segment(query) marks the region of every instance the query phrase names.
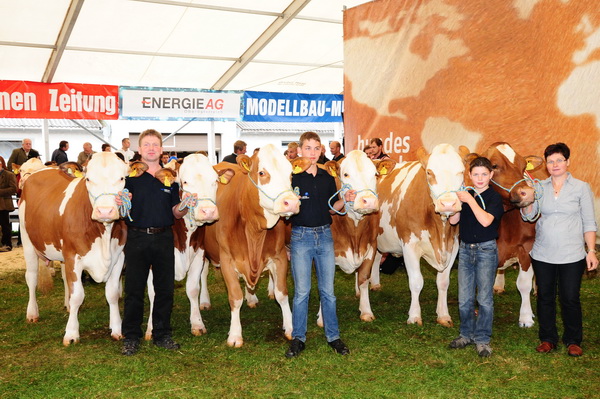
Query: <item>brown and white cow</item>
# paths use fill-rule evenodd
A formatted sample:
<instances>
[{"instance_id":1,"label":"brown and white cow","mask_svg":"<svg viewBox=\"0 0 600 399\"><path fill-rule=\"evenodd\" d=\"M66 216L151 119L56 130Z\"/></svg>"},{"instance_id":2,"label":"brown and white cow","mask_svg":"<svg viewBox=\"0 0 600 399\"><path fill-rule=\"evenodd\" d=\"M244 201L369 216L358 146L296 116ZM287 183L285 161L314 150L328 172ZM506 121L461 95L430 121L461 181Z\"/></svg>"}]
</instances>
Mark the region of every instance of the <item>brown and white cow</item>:
<instances>
[{"instance_id":1,"label":"brown and white cow","mask_svg":"<svg viewBox=\"0 0 600 399\"><path fill-rule=\"evenodd\" d=\"M536 185L532 179L544 179L548 176L545 169L541 158L532 156L526 158L518 154L508 143L502 142L492 143L483 155L491 161L494 170L494 174L491 186L502 196L505 211L499 227L499 237L497 241L499 257L499 268L493 290L497 293L504 292L505 280L504 271L516 262L519 266L519 272L516 283L522 299L519 316L519 327L532 327L534 323L530 296L533 286L533 270L529 253L532 249L535 237L535 223L522 221L519 209L529 205L535 197L534 192Z\"/></svg>"},{"instance_id":2,"label":"brown and white cow","mask_svg":"<svg viewBox=\"0 0 600 399\"><path fill-rule=\"evenodd\" d=\"M218 173L206 156L199 154L191 154L184 159L182 164L172 165L178 169L177 174L170 169L165 168L155 174L157 179L171 171L171 178L167 177L169 181L176 178L180 188L181 197L192 196L196 199L194 204L188 208L188 212L182 219L175 219L173 227L175 260L175 280L180 281L187 277L186 284L186 291L190 304L190 315L191 331L193 335L201 335L207 332L200 313L202 307L199 303L200 283L207 299L204 299L205 307L210 305L210 301L206 287L206 280L208 265L204 263L204 224L213 222L219 219L219 214L216 204L217 183L227 184L233 175L233 169L220 169ZM148 292L151 305L145 338L150 340L152 329L152 315L154 292L152 281L152 271L148 278ZM204 300L201 296L200 303Z\"/></svg>"},{"instance_id":3,"label":"brown and white cow","mask_svg":"<svg viewBox=\"0 0 600 399\"><path fill-rule=\"evenodd\" d=\"M74 178L57 169L43 169L31 175L24 186L19 209L19 215L25 261L27 266L26 279L29 290L29 300L27 310L27 321L37 322L39 315L35 289L38 277L38 256L50 260L62 261L66 265L64 274L68 287L70 312L63 341L64 346L79 341L78 310L84 298L84 291L81 279L82 270L86 270L95 281L106 283L106 298L109 304L111 336L116 339L121 338L121 319L118 306L119 292L119 279L124 260L123 249L126 238L126 230L120 216L115 200L117 193L124 188L128 166L112 153L96 153L89 163L85 178Z\"/></svg>"},{"instance_id":4,"label":"brown and white cow","mask_svg":"<svg viewBox=\"0 0 600 399\"><path fill-rule=\"evenodd\" d=\"M355 150L348 153L344 159L339 163L332 161L327 162L324 167L330 174L336 178L336 184L341 191L340 198L349 190L356 190L356 199L352 204L346 203L343 212L332 215L331 231L334 242L335 262L345 273L356 273L358 294L360 298L359 307L361 321L373 321L375 317L371 309L369 298L369 281L372 267L377 251L377 236L379 225L379 201L377 193L377 177L383 175L392 170L396 162L390 159L374 163L363 151ZM321 312L319 312L318 324L322 326Z\"/></svg>"},{"instance_id":5,"label":"brown and white cow","mask_svg":"<svg viewBox=\"0 0 600 399\"><path fill-rule=\"evenodd\" d=\"M437 309L437 322L445 326L453 326L447 305L447 293L451 268L458 251L458 229L447 221L447 217L461 210L461 204L456 194L463 184L465 167L464 158L470 153L466 147L460 147L459 153L450 144L438 144L429 155L424 148L418 150L419 161L398 164L391 172L381 178L378 184L380 207L380 220L377 247L380 252L397 256L403 255L406 266L411 294L411 304L407 324L422 324L419 296L423 286L423 277L420 270L420 258L423 257L438 272L437 279L438 294Z\"/></svg>"},{"instance_id":6,"label":"brown and white cow","mask_svg":"<svg viewBox=\"0 0 600 399\"><path fill-rule=\"evenodd\" d=\"M250 290L254 290L262 272L267 268L274 279L275 297L281 307L283 316L283 326L286 338L291 339L292 323L286 282L288 263L285 247L285 227L279 218L291 216L299 211L299 197L292 191L291 178L293 167L298 171L305 170L309 165L309 160L301 158L291 164L274 145L266 145L250 158L245 155L237 155L237 165L222 163L215 166L219 170L232 167L235 173L228 185L219 185L217 192L217 202L221 217L218 222L205 226L205 247L207 256L213 264L220 266L227 287L231 312L231 321L227 344L233 347L241 347L243 343L242 330L240 320L240 309L243 302L243 294L238 280L241 276Z\"/></svg>"}]
</instances>

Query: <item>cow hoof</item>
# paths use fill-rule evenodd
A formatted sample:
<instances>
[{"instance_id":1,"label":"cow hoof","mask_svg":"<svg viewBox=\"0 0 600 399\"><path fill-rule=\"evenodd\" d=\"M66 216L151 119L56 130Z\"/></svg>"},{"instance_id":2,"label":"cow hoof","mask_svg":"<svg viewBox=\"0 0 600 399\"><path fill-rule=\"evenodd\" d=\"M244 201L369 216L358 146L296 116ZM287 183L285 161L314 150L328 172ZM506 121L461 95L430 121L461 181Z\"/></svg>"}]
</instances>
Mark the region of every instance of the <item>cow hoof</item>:
<instances>
[{"instance_id":1,"label":"cow hoof","mask_svg":"<svg viewBox=\"0 0 600 399\"><path fill-rule=\"evenodd\" d=\"M290 341L292 340L292 332L291 330L288 332L284 332L284 335L287 340Z\"/></svg>"},{"instance_id":2,"label":"cow hoof","mask_svg":"<svg viewBox=\"0 0 600 399\"><path fill-rule=\"evenodd\" d=\"M380 291L382 287L381 288L381 284L374 284L370 286L370 290L373 291Z\"/></svg>"},{"instance_id":3,"label":"cow hoof","mask_svg":"<svg viewBox=\"0 0 600 399\"><path fill-rule=\"evenodd\" d=\"M275 295L271 293L269 293L268 296L270 300L275 300Z\"/></svg>"},{"instance_id":4,"label":"cow hoof","mask_svg":"<svg viewBox=\"0 0 600 399\"><path fill-rule=\"evenodd\" d=\"M454 326L452 319L450 317L446 316L447 317L441 317L437 319L437 323L445 327L447 327L449 328Z\"/></svg>"},{"instance_id":5,"label":"cow hoof","mask_svg":"<svg viewBox=\"0 0 600 399\"><path fill-rule=\"evenodd\" d=\"M238 348L242 347L243 345L243 339L242 337L238 337L233 339L228 339L227 344L229 347Z\"/></svg>"},{"instance_id":6,"label":"cow hoof","mask_svg":"<svg viewBox=\"0 0 600 399\"><path fill-rule=\"evenodd\" d=\"M152 339L152 334L151 332L147 332L145 335L144 339L147 341L153 340Z\"/></svg>"},{"instance_id":7,"label":"cow hoof","mask_svg":"<svg viewBox=\"0 0 600 399\"><path fill-rule=\"evenodd\" d=\"M193 327L191 330L192 335L197 336L201 336L207 333L207 329L203 326L201 327Z\"/></svg>"},{"instance_id":8,"label":"cow hoof","mask_svg":"<svg viewBox=\"0 0 600 399\"><path fill-rule=\"evenodd\" d=\"M79 343L79 337L71 338L67 338L66 336L63 340L63 344L65 347L70 345L73 344Z\"/></svg>"},{"instance_id":9,"label":"cow hoof","mask_svg":"<svg viewBox=\"0 0 600 399\"><path fill-rule=\"evenodd\" d=\"M317 326L321 328L325 327L324 326L323 320L320 317L317 321Z\"/></svg>"},{"instance_id":10,"label":"cow hoof","mask_svg":"<svg viewBox=\"0 0 600 399\"><path fill-rule=\"evenodd\" d=\"M534 322L533 320L529 321L519 321L519 327L524 328L529 328L533 327L535 323Z\"/></svg>"},{"instance_id":11,"label":"cow hoof","mask_svg":"<svg viewBox=\"0 0 600 399\"><path fill-rule=\"evenodd\" d=\"M501 295L499 294L503 294L505 293L505 289L503 288L498 288L494 287L493 292L494 290L494 294Z\"/></svg>"},{"instance_id":12,"label":"cow hoof","mask_svg":"<svg viewBox=\"0 0 600 399\"><path fill-rule=\"evenodd\" d=\"M375 316L372 314L364 314L360 316L360 319L364 322L371 322L375 320Z\"/></svg>"},{"instance_id":13,"label":"cow hoof","mask_svg":"<svg viewBox=\"0 0 600 399\"><path fill-rule=\"evenodd\" d=\"M360 293L358 290L356 293L355 291L355 296L356 298L360 298Z\"/></svg>"},{"instance_id":14,"label":"cow hoof","mask_svg":"<svg viewBox=\"0 0 600 399\"><path fill-rule=\"evenodd\" d=\"M212 308L211 303L201 303L200 306L200 310L211 310Z\"/></svg>"},{"instance_id":15,"label":"cow hoof","mask_svg":"<svg viewBox=\"0 0 600 399\"><path fill-rule=\"evenodd\" d=\"M35 316L37 317L27 317L26 319L28 323L37 323L39 321L39 317Z\"/></svg>"},{"instance_id":16,"label":"cow hoof","mask_svg":"<svg viewBox=\"0 0 600 399\"><path fill-rule=\"evenodd\" d=\"M420 326L424 325L423 324L422 319L419 317L412 317L407 320L407 324L416 324Z\"/></svg>"},{"instance_id":17,"label":"cow hoof","mask_svg":"<svg viewBox=\"0 0 600 399\"><path fill-rule=\"evenodd\" d=\"M250 308L254 309L258 307L258 302L248 302L247 304L249 308Z\"/></svg>"},{"instance_id":18,"label":"cow hoof","mask_svg":"<svg viewBox=\"0 0 600 399\"><path fill-rule=\"evenodd\" d=\"M111 338L116 341L119 341L124 338L122 334L120 333L111 333Z\"/></svg>"}]
</instances>

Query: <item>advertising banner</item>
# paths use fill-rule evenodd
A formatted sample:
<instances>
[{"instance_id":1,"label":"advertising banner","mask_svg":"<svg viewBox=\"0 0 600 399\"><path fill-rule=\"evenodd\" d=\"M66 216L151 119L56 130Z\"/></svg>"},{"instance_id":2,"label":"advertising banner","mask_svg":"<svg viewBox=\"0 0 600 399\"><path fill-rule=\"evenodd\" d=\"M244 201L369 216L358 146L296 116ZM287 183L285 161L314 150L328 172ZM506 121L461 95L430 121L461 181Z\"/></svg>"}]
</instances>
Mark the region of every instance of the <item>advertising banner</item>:
<instances>
[{"instance_id":1,"label":"advertising banner","mask_svg":"<svg viewBox=\"0 0 600 399\"><path fill-rule=\"evenodd\" d=\"M28 118L51 119L90 119L111 120L118 119L118 86L69 83L45 83L37 82L0 80L0 118Z\"/></svg>"},{"instance_id":2,"label":"advertising banner","mask_svg":"<svg viewBox=\"0 0 600 399\"><path fill-rule=\"evenodd\" d=\"M323 94L310 94L288 93L246 91L244 94L244 115L243 120L250 122L342 122L342 114L344 110L344 106L343 95Z\"/></svg>"},{"instance_id":3,"label":"advertising banner","mask_svg":"<svg viewBox=\"0 0 600 399\"><path fill-rule=\"evenodd\" d=\"M128 87L121 86L119 91L120 101L120 119L150 119L173 120L239 120L241 116L240 112L242 92L232 91L216 91L191 89Z\"/></svg>"}]
</instances>

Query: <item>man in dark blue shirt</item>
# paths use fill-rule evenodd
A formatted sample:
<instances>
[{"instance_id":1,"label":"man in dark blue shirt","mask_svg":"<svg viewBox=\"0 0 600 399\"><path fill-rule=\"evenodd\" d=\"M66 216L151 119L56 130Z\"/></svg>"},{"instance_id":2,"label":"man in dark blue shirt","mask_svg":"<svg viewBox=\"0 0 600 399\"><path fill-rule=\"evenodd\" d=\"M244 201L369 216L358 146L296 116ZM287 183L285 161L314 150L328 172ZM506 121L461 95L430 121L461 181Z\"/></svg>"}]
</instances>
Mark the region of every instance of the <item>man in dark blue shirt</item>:
<instances>
[{"instance_id":1,"label":"man in dark blue shirt","mask_svg":"<svg viewBox=\"0 0 600 399\"><path fill-rule=\"evenodd\" d=\"M173 305L174 287L174 241L171 227L175 218L181 218L188 210L179 211L179 185L175 183L168 187L153 176L161 167L159 162L162 152L162 135L154 129L143 131L139 138L139 152L143 161L148 165L148 170L138 177L127 178L125 188L131 192L131 220L125 219L128 229L127 241L124 249L126 266L125 271L125 293L124 314L122 329L125 338L121 354L129 356L137 353L142 335L141 325L144 312L144 295L150 267L152 267L154 288L156 295L154 300L152 337L155 345L172 350L179 349L179 345L172 340L170 319Z\"/></svg>"},{"instance_id":2,"label":"man in dark blue shirt","mask_svg":"<svg viewBox=\"0 0 600 399\"><path fill-rule=\"evenodd\" d=\"M313 260L315 265L326 339L331 347L340 355L347 355L350 351L340 338L336 309L336 299L334 291L335 257L330 225L332 221L330 207L339 210L344 206L344 200L338 199L335 179L316 165L321 153L321 139L315 132L306 132L300 138L300 148L302 156L310 159L311 165L307 171L292 176L292 187L299 192L301 202L300 213L291 217L292 230L291 237L291 267L295 286L293 304L293 321L292 342L285 355L289 358L298 356L305 347L308 313L308 304L311 287L311 277ZM345 195L345 201L353 201L356 196L355 190L348 190Z\"/></svg>"}]
</instances>

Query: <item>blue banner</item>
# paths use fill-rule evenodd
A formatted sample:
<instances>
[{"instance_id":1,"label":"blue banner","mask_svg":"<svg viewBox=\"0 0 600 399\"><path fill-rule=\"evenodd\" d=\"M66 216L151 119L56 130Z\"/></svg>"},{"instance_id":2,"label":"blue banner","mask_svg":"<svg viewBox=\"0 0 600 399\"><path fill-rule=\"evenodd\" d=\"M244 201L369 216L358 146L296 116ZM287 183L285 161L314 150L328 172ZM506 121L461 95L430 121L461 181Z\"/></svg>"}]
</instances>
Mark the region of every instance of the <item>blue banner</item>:
<instances>
[{"instance_id":1,"label":"blue banner","mask_svg":"<svg viewBox=\"0 0 600 399\"><path fill-rule=\"evenodd\" d=\"M243 121L252 122L342 122L342 114L344 110L344 106L343 95L323 94L309 94L266 92L245 91L243 99Z\"/></svg>"}]
</instances>

